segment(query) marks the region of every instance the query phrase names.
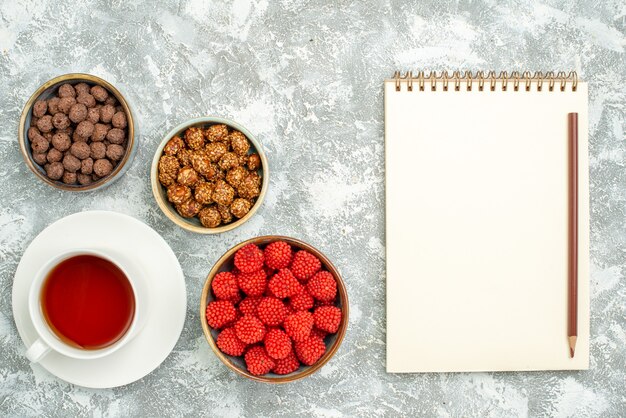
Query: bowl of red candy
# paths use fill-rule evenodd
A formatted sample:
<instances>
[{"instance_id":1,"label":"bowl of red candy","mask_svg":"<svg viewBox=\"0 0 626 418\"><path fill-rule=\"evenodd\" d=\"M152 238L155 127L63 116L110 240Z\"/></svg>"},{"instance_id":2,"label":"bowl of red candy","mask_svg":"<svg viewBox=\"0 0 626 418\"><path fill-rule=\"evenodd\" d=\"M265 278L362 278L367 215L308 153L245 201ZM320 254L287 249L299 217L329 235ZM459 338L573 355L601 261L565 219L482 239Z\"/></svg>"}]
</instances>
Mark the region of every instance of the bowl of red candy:
<instances>
[{"instance_id":1,"label":"bowl of red candy","mask_svg":"<svg viewBox=\"0 0 626 418\"><path fill-rule=\"evenodd\" d=\"M200 318L206 339L218 358L228 367L239 374L254 380L270 383L286 383L306 377L317 371L330 360L340 346L347 328L349 307L346 288L337 270L326 256L310 245L294 238L278 236L264 236L245 241L232 248L219 259L208 275L201 296Z\"/></svg>"}]
</instances>

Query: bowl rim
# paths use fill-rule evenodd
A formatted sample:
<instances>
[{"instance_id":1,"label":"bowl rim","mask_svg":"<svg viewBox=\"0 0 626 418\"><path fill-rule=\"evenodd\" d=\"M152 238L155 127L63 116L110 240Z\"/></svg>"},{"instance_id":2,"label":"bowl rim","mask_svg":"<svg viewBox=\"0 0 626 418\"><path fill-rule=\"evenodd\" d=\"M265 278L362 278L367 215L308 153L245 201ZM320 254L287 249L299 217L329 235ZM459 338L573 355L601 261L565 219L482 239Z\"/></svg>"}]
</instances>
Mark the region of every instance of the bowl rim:
<instances>
[{"instance_id":1,"label":"bowl rim","mask_svg":"<svg viewBox=\"0 0 626 418\"><path fill-rule=\"evenodd\" d=\"M37 88L27 101L22 111L18 126L18 140L22 155L28 167L38 178L54 188L61 190L75 192L83 192L95 190L117 179L119 174L123 174L123 170L127 162L132 158L135 145L135 120L131 109L125 97L117 88L107 81L95 75L84 73L68 73L53 78L47 81ZM27 146L29 142L26 135L28 128L26 125L26 120L35 103L43 93L47 89L63 82L71 82L73 81L87 81L105 87L108 91L114 95L126 113L128 122L127 143L126 151L124 156L110 174L95 182L85 185L67 185L58 181L50 179L46 176L38 169L39 165L33 160L32 155Z\"/></svg>"},{"instance_id":2,"label":"bowl rim","mask_svg":"<svg viewBox=\"0 0 626 418\"><path fill-rule=\"evenodd\" d=\"M275 384L282 384L296 381L311 375L321 369L334 355L342 343L346 333L349 321L349 301L346 286L338 270L328 258L320 251L311 245L297 238L277 235L265 235L246 240L234 246L224 253L215 263L206 278L201 295L199 316L205 338L220 361L230 369L242 376L259 382ZM247 371L234 366L229 360L229 356L221 352L217 346L205 318L206 308L212 281L224 263L232 257L237 250L250 243L263 245L280 240L286 241L291 245L310 252L319 258L323 265L334 277L337 283L339 297L341 301L342 317L335 341L326 351L318 362L298 373L275 377L259 376L252 375Z\"/></svg>"},{"instance_id":3,"label":"bowl rim","mask_svg":"<svg viewBox=\"0 0 626 418\"><path fill-rule=\"evenodd\" d=\"M203 234L217 234L230 231L240 226L249 220L257 211L263 203L269 184L269 164L265 153L261 144L251 132L240 124L232 120L226 118L211 116L202 116L189 119L179 124L172 129L164 136L156 150L152 162L150 172L152 193L161 211L173 222L180 227L188 231ZM200 124L224 124L241 132L247 137L254 147L261 160L262 174L262 184L260 193L255 203L247 214L243 217L231 223L213 228L209 228L191 223L178 215L170 202L166 201L160 193L163 187L158 180L158 163L164 148L168 141L174 136L185 129Z\"/></svg>"}]
</instances>

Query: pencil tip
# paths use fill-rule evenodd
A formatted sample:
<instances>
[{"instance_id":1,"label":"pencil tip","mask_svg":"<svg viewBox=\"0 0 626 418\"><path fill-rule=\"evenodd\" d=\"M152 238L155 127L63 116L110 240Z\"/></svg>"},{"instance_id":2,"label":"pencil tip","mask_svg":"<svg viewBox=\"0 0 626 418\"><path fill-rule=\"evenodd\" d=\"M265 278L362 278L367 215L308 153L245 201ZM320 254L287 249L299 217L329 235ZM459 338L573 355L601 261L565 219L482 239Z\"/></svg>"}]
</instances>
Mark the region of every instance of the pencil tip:
<instances>
[{"instance_id":1,"label":"pencil tip","mask_svg":"<svg viewBox=\"0 0 626 418\"><path fill-rule=\"evenodd\" d=\"M577 336L569 336L568 338L569 342L570 352L570 357L573 358L575 353L575 349L577 338Z\"/></svg>"}]
</instances>

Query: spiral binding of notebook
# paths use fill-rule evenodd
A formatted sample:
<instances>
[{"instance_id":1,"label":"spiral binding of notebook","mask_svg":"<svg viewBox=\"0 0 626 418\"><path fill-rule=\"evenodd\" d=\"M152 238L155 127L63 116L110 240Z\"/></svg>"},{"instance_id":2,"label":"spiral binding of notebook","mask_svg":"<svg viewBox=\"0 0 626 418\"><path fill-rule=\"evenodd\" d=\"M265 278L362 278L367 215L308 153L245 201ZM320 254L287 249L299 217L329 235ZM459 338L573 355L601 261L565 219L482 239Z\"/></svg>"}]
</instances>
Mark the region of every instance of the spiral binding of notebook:
<instances>
[{"instance_id":1,"label":"spiral binding of notebook","mask_svg":"<svg viewBox=\"0 0 626 418\"><path fill-rule=\"evenodd\" d=\"M470 71L454 71L451 75L446 71L440 72L432 71L427 74L423 71L418 71L415 76L411 70L402 75L400 71L396 71L393 76L396 91L401 91L404 84L407 91L423 91L427 90L436 91L440 83L443 91L451 90L456 91L471 91L475 88L479 91L494 91L498 89L505 91L511 89L515 91L531 91L535 87L534 91L542 91L546 88L550 91L565 91L569 87L572 91L576 91L579 79L576 72L567 73L562 71L555 73L551 71L546 73L540 72L532 73L528 71L521 73L515 71L510 73L503 71L498 74L494 71L485 72L481 71L474 74Z\"/></svg>"}]
</instances>

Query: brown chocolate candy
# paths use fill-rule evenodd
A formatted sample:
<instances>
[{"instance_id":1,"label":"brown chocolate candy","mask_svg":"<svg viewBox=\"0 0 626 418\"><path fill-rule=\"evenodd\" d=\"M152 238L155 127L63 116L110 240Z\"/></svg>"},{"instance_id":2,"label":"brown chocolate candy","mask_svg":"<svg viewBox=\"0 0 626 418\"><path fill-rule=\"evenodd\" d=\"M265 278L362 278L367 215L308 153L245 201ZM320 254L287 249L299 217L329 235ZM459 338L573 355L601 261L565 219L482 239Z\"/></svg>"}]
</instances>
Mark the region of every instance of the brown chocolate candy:
<instances>
[{"instance_id":1,"label":"brown chocolate candy","mask_svg":"<svg viewBox=\"0 0 626 418\"><path fill-rule=\"evenodd\" d=\"M96 105L96 101L94 97L90 94L88 93L84 93L86 94L79 94L76 98L77 103L79 103L83 104L88 108L92 108Z\"/></svg>"},{"instance_id":2,"label":"brown chocolate candy","mask_svg":"<svg viewBox=\"0 0 626 418\"><path fill-rule=\"evenodd\" d=\"M98 123L100 119L100 108L97 106L88 109L87 120L94 124Z\"/></svg>"},{"instance_id":3,"label":"brown chocolate candy","mask_svg":"<svg viewBox=\"0 0 626 418\"><path fill-rule=\"evenodd\" d=\"M62 163L60 162L56 162L45 165L45 167L46 173L49 178L53 180L57 180L61 179L65 171Z\"/></svg>"},{"instance_id":4,"label":"brown chocolate candy","mask_svg":"<svg viewBox=\"0 0 626 418\"><path fill-rule=\"evenodd\" d=\"M68 114L72 106L76 105L76 99L73 97L64 97L59 100L58 106L58 110L63 113Z\"/></svg>"},{"instance_id":5,"label":"brown chocolate candy","mask_svg":"<svg viewBox=\"0 0 626 418\"><path fill-rule=\"evenodd\" d=\"M70 109L68 115L71 121L77 124L87 119L88 113L87 107L81 103L75 103Z\"/></svg>"},{"instance_id":6,"label":"brown chocolate candy","mask_svg":"<svg viewBox=\"0 0 626 418\"><path fill-rule=\"evenodd\" d=\"M54 127L54 126L52 122L52 116L50 115L46 115L40 118L39 118L36 125L38 129L41 133L44 133L51 132Z\"/></svg>"},{"instance_id":7,"label":"brown chocolate candy","mask_svg":"<svg viewBox=\"0 0 626 418\"><path fill-rule=\"evenodd\" d=\"M94 160L90 157L87 158L81 161L81 167L80 172L83 174L92 174L93 170Z\"/></svg>"},{"instance_id":8,"label":"brown chocolate candy","mask_svg":"<svg viewBox=\"0 0 626 418\"><path fill-rule=\"evenodd\" d=\"M92 134L94 130L94 124L86 120L84 120L78 124L76 128L75 132L79 137L84 138L89 138Z\"/></svg>"},{"instance_id":9,"label":"brown chocolate candy","mask_svg":"<svg viewBox=\"0 0 626 418\"><path fill-rule=\"evenodd\" d=\"M110 128L109 125L102 124L97 122L94 126L94 132L92 133L91 140L94 142L99 142L104 140Z\"/></svg>"},{"instance_id":10,"label":"brown chocolate candy","mask_svg":"<svg viewBox=\"0 0 626 418\"><path fill-rule=\"evenodd\" d=\"M106 151L106 157L107 157L112 161L118 161L122 159L125 153L125 148L120 145L115 144L111 144L107 146Z\"/></svg>"},{"instance_id":11,"label":"brown chocolate candy","mask_svg":"<svg viewBox=\"0 0 626 418\"><path fill-rule=\"evenodd\" d=\"M47 110L49 114L54 115L59 112L58 105L58 104L60 100L58 97L53 97L47 100Z\"/></svg>"},{"instance_id":12,"label":"brown chocolate candy","mask_svg":"<svg viewBox=\"0 0 626 418\"><path fill-rule=\"evenodd\" d=\"M100 142L92 142L90 145L90 157L95 160L105 158L106 154L106 146L104 143Z\"/></svg>"},{"instance_id":13,"label":"brown chocolate candy","mask_svg":"<svg viewBox=\"0 0 626 418\"><path fill-rule=\"evenodd\" d=\"M31 147L34 153L43 153L47 151L50 145L48 140L44 137L40 135L38 135L31 143Z\"/></svg>"},{"instance_id":14,"label":"brown chocolate candy","mask_svg":"<svg viewBox=\"0 0 626 418\"><path fill-rule=\"evenodd\" d=\"M112 171L113 170L113 166L111 162L107 159L99 159L94 162L93 167L93 171L97 176L102 177L109 175Z\"/></svg>"},{"instance_id":15,"label":"brown chocolate candy","mask_svg":"<svg viewBox=\"0 0 626 418\"><path fill-rule=\"evenodd\" d=\"M59 112L52 117L52 122L54 127L58 129L65 129L70 127L70 120L66 114Z\"/></svg>"},{"instance_id":16,"label":"brown chocolate candy","mask_svg":"<svg viewBox=\"0 0 626 418\"><path fill-rule=\"evenodd\" d=\"M104 123L110 123L115 113L115 107L111 105L106 104L100 108L100 121Z\"/></svg>"},{"instance_id":17,"label":"brown chocolate candy","mask_svg":"<svg viewBox=\"0 0 626 418\"><path fill-rule=\"evenodd\" d=\"M110 143L115 144L122 144L126 138L125 132L121 129L117 128L112 128L107 132L106 139L110 141Z\"/></svg>"},{"instance_id":18,"label":"brown chocolate candy","mask_svg":"<svg viewBox=\"0 0 626 418\"><path fill-rule=\"evenodd\" d=\"M76 172L73 172L65 171L62 178L63 183L71 185L76 184L77 180L77 176Z\"/></svg>"},{"instance_id":19,"label":"brown chocolate candy","mask_svg":"<svg viewBox=\"0 0 626 418\"><path fill-rule=\"evenodd\" d=\"M35 127L37 126L31 126L27 131L27 137L31 142L36 136L41 135L40 131Z\"/></svg>"},{"instance_id":20,"label":"brown chocolate candy","mask_svg":"<svg viewBox=\"0 0 626 418\"><path fill-rule=\"evenodd\" d=\"M66 153L62 161L64 169L71 172L74 172L78 171L81 167L81 161L73 155L71 154Z\"/></svg>"},{"instance_id":21,"label":"brown chocolate candy","mask_svg":"<svg viewBox=\"0 0 626 418\"><path fill-rule=\"evenodd\" d=\"M109 94L107 90L101 86L96 85L91 88L91 95L99 102L104 102L109 96Z\"/></svg>"},{"instance_id":22,"label":"brown chocolate candy","mask_svg":"<svg viewBox=\"0 0 626 418\"><path fill-rule=\"evenodd\" d=\"M82 185L87 185L92 183L93 181L92 176L87 174L78 173L77 176L78 183Z\"/></svg>"},{"instance_id":23,"label":"brown chocolate candy","mask_svg":"<svg viewBox=\"0 0 626 418\"><path fill-rule=\"evenodd\" d=\"M52 148L48 151L47 156L47 162L51 163L56 162L58 162L62 160L64 156L62 152L55 148Z\"/></svg>"},{"instance_id":24,"label":"brown chocolate candy","mask_svg":"<svg viewBox=\"0 0 626 418\"><path fill-rule=\"evenodd\" d=\"M44 167L46 170L46 175L52 179L53 180L58 180L62 177L64 172L65 174L65 170L60 162L55 162L57 163L52 163L48 164Z\"/></svg>"},{"instance_id":25,"label":"brown chocolate candy","mask_svg":"<svg viewBox=\"0 0 626 418\"><path fill-rule=\"evenodd\" d=\"M38 100L34 103L33 107L33 111L32 112L34 116L39 118L44 116L47 113L48 105L47 101L43 100Z\"/></svg>"},{"instance_id":26,"label":"brown chocolate candy","mask_svg":"<svg viewBox=\"0 0 626 418\"><path fill-rule=\"evenodd\" d=\"M113 116L111 120L112 125L116 128L118 128L123 129L127 127L127 122L126 115L123 111L121 112L116 112Z\"/></svg>"},{"instance_id":27,"label":"brown chocolate candy","mask_svg":"<svg viewBox=\"0 0 626 418\"><path fill-rule=\"evenodd\" d=\"M58 90L58 95L60 98L69 97L74 97L76 96L76 92L74 88L71 84L67 83L61 85Z\"/></svg>"},{"instance_id":28,"label":"brown chocolate candy","mask_svg":"<svg viewBox=\"0 0 626 418\"><path fill-rule=\"evenodd\" d=\"M54 148L55 148L59 151L63 152L69 149L72 143L70 137L67 133L62 132L58 132L53 135L51 142Z\"/></svg>"},{"instance_id":29,"label":"brown chocolate candy","mask_svg":"<svg viewBox=\"0 0 626 418\"><path fill-rule=\"evenodd\" d=\"M82 83L78 83L73 86L77 95L84 94L86 94L90 92L90 87L87 83L81 82Z\"/></svg>"},{"instance_id":30,"label":"brown chocolate candy","mask_svg":"<svg viewBox=\"0 0 626 418\"><path fill-rule=\"evenodd\" d=\"M89 145L85 142L76 142L71 145L70 150L71 154L80 159L83 160L89 157L91 152L91 150L90 145Z\"/></svg>"},{"instance_id":31,"label":"brown chocolate candy","mask_svg":"<svg viewBox=\"0 0 626 418\"><path fill-rule=\"evenodd\" d=\"M46 152L42 153L37 153L33 152L32 156L34 161L38 164L41 165L43 165L47 163L47 154Z\"/></svg>"}]
</instances>

